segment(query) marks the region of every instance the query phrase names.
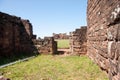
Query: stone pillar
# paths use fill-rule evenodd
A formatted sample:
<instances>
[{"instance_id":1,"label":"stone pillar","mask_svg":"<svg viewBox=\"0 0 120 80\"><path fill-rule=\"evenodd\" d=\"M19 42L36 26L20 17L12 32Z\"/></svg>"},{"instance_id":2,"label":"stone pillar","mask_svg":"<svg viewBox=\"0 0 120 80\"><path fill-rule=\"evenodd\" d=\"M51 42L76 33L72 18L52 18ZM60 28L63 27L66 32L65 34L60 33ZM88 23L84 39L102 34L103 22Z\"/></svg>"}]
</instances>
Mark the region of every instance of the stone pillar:
<instances>
[{"instance_id":1,"label":"stone pillar","mask_svg":"<svg viewBox=\"0 0 120 80\"><path fill-rule=\"evenodd\" d=\"M87 31L87 27L85 26L83 27L79 28L81 29L76 29L75 31L70 33L70 46L71 54L73 55L77 55L86 54L87 52L87 44L86 46L87 40L87 36L86 35Z\"/></svg>"}]
</instances>

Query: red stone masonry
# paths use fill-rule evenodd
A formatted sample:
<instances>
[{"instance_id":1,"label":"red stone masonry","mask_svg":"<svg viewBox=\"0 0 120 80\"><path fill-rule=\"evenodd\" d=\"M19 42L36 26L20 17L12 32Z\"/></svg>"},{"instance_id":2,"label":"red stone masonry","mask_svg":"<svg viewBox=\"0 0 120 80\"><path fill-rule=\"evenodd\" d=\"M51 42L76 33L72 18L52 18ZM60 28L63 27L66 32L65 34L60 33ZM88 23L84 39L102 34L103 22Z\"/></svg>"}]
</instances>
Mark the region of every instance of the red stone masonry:
<instances>
[{"instance_id":1,"label":"red stone masonry","mask_svg":"<svg viewBox=\"0 0 120 80\"><path fill-rule=\"evenodd\" d=\"M84 53L84 56L87 52L87 27L86 26L82 26L80 29L76 29L76 30L70 33L70 38L69 36L70 42L70 51L72 55L83 55Z\"/></svg>"},{"instance_id":2,"label":"red stone masonry","mask_svg":"<svg viewBox=\"0 0 120 80\"><path fill-rule=\"evenodd\" d=\"M93 60L104 70L109 74L109 79L112 80L120 80L120 0L88 0L87 15L87 20L88 26L87 31L88 29L87 34L88 39L87 42L88 46L87 51L88 56Z\"/></svg>"},{"instance_id":3,"label":"red stone masonry","mask_svg":"<svg viewBox=\"0 0 120 80\"><path fill-rule=\"evenodd\" d=\"M40 54L57 54L57 42L53 40L55 39L52 37L46 37L43 39L33 39L34 45L36 46L37 50Z\"/></svg>"},{"instance_id":4,"label":"red stone masonry","mask_svg":"<svg viewBox=\"0 0 120 80\"><path fill-rule=\"evenodd\" d=\"M0 57L4 57L5 56L7 57L15 55L23 54L27 54L27 55L35 53L40 53L49 54L49 53L53 54L57 53L57 43L56 40L55 42L53 37L46 37L42 40L38 40L36 39L36 35L33 35L33 33L32 24L28 21L30 20L26 20L22 19L19 17L14 16L10 15L0 12Z\"/></svg>"},{"instance_id":5,"label":"red stone masonry","mask_svg":"<svg viewBox=\"0 0 120 80\"><path fill-rule=\"evenodd\" d=\"M21 20L23 24L25 27L25 29L30 38L34 37L33 36L33 32L32 25L29 20L25 20L23 19Z\"/></svg>"},{"instance_id":6,"label":"red stone masonry","mask_svg":"<svg viewBox=\"0 0 120 80\"><path fill-rule=\"evenodd\" d=\"M33 33L32 31L32 27L31 23L27 20L24 20L19 17L14 16L10 15L9 15L5 13L0 12L0 56L6 56L15 55L15 54L17 55L23 53L24 55L24 53L28 54L33 53L34 48L35 48L33 44L32 43L32 37Z\"/></svg>"}]
</instances>

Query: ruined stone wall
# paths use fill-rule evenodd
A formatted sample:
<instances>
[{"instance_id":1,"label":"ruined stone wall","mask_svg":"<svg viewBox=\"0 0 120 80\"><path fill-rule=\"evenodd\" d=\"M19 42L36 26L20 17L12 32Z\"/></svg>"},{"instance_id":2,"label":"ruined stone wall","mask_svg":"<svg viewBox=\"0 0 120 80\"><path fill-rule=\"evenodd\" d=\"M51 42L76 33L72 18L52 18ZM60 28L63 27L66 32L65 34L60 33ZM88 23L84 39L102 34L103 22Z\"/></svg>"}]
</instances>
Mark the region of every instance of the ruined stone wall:
<instances>
[{"instance_id":1,"label":"ruined stone wall","mask_svg":"<svg viewBox=\"0 0 120 80\"><path fill-rule=\"evenodd\" d=\"M37 35L33 35L32 38L33 39L37 39Z\"/></svg>"},{"instance_id":2,"label":"ruined stone wall","mask_svg":"<svg viewBox=\"0 0 120 80\"><path fill-rule=\"evenodd\" d=\"M33 39L34 44L37 48L38 52L41 54L56 54L57 52L57 42L53 40L55 39L52 37L46 37L43 39Z\"/></svg>"},{"instance_id":3,"label":"ruined stone wall","mask_svg":"<svg viewBox=\"0 0 120 80\"><path fill-rule=\"evenodd\" d=\"M32 38L33 37L33 33L32 29L33 31L31 23L30 24L29 20L25 20L23 19L21 20L23 24L25 27L25 29L29 37Z\"/></svg>"},{"instance_id":4,"label":"ruined stone wall","mask_svg":"<svg viewBox=\"0 0 120 80\"><path fill-rule=\"evenodd\" d=\"M87 53L91 59L95 61L102 69L107 71L109 75L109 79L112 80L120 80L120 1L118 0L88 0L87 17L88 27L87 31L88 29L87 35L88 39L87 43L88 43Z\"/></svg>"},{"instance_id":5,"label":"ruined stone wall","mask_svg":"<svg viewBox=\"0 0 120 80\"><path fill-rule=\"evenodd\" d=\"M69 37L70 41L70 48L71 52L70 50L71 54L76 55L86 54L87 52L87 44L86 46L87 40L87 28L85 25L83 28L83 25L80 29L76 29L75 31L70 33L70 39Z\"/></svg>"},{"instance_id":6,"label":"ruined stone wall","mask_svg":"<svg viewBox=\"0 0 120 80\"><path fill-rule=\"evenodd\" d=\"M54 40L55 39L69 39L69 35L68 35L65 33L58 33L60 34L53 33Z\"/></svg>"},{"instance_id":7,"label":"ruined stone wall","mask_svg":"<svg viewBox=\"0 0 120 80\"><path fill-rule=\"evenodd\" d=\"M24 53L28 53L28 54L33 52L34 47L32 43L31 37L33 33L32 30L32 26L29 22L28 20L24 20L19 17L13 16L0 12L0 56L7 56L17 54Z\"/></svg>"}]
</instances>

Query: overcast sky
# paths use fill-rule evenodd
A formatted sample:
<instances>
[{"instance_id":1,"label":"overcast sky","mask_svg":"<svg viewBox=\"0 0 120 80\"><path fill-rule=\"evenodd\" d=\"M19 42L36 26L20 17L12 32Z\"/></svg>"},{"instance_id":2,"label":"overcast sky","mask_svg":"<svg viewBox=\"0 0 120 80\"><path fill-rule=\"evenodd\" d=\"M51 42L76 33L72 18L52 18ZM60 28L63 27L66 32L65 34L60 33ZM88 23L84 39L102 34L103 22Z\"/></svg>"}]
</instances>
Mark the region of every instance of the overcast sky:
<instances>
[{"instance_id":1,"label":"overcast sky","mask_svg":"<svg viewBox=\"0 0 120 80\"><path fill-rule=\"evenodd\" d=\"M0 11L3 12L13 15L15 15L24 19L29 19L33 26L33 30L34 34L38 34L36 35L40 37L47 36L52 36L52 33L69 33L70 31L74 31L75 29L80 27L86 25L86 16L87 0L0 0Z\"/></svg>"}]
</instances>

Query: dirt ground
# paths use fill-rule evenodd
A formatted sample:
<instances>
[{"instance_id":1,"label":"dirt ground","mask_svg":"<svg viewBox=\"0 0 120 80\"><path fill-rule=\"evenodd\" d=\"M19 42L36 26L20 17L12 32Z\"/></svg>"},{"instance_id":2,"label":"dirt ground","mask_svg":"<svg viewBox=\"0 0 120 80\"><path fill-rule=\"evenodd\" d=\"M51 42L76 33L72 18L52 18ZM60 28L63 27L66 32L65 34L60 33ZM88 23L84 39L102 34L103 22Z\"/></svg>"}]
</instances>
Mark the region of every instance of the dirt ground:
<instances>
[{"instance_id":1,"label":"dirt ground","mask_svg":"<svg viewBox=\"0 0 120 80\"><path fill-rule=\"evenodd\" d=\"M70 54L70 49L58 49L58 53L63 56L66 56Z\"/></svg>"}]
</instances>

